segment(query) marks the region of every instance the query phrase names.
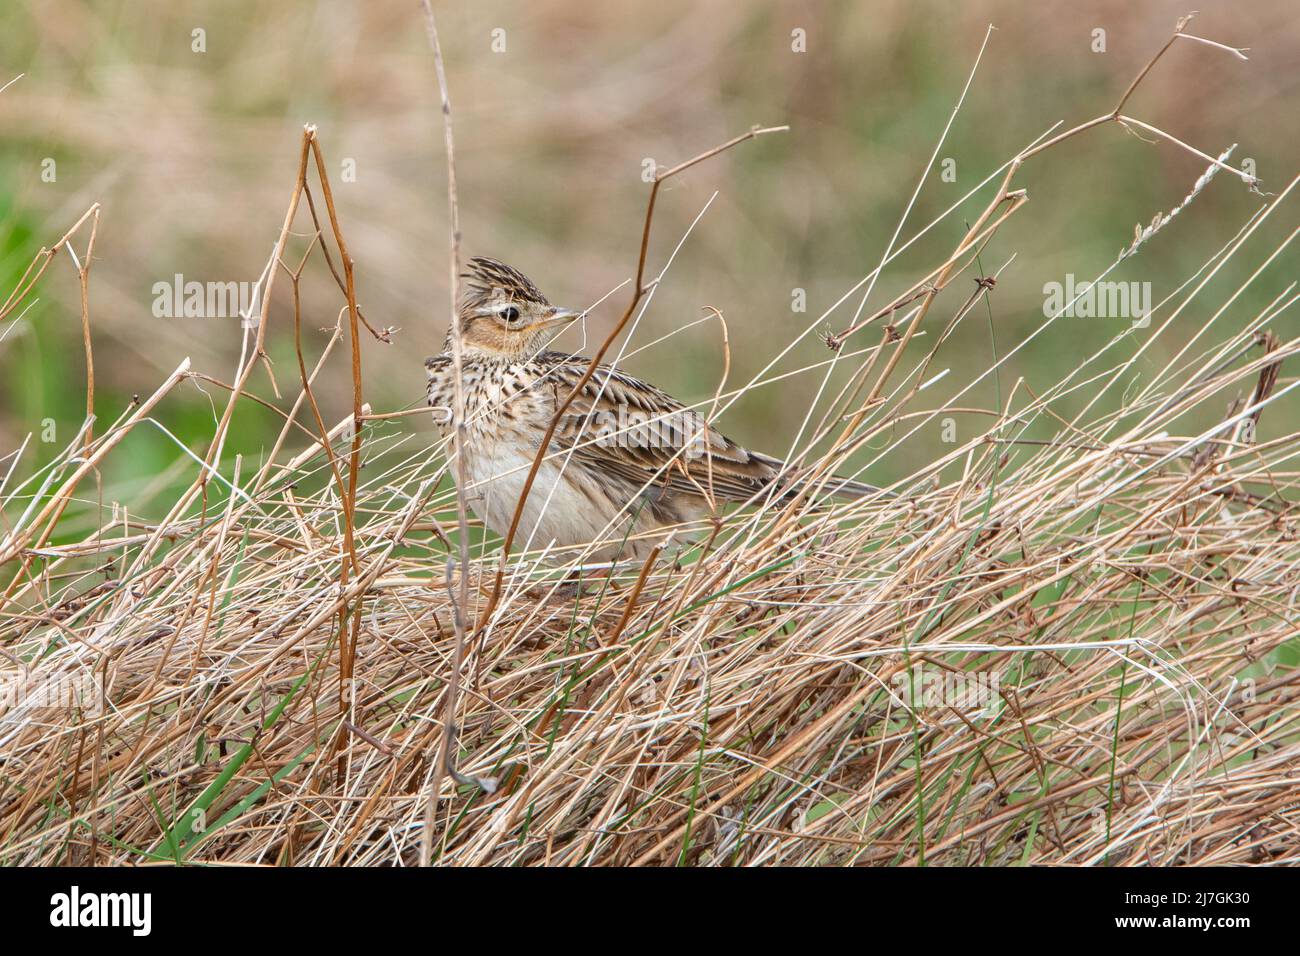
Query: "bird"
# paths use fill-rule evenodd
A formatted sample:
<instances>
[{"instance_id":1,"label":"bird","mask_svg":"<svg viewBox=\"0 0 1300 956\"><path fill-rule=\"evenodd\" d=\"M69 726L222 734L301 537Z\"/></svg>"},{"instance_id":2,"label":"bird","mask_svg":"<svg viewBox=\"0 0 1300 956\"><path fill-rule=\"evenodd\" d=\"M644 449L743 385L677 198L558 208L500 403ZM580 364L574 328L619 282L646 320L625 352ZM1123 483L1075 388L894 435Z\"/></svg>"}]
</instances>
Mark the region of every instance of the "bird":
<instances>
[{"instance_id":1,"label":"bird","mask_svg":"<svg viewBox=\"0 0 1300 956\"><path fill-rule=\"evenodd\" d=\"M578 551L594 562L644 561L674 533L689 541L691 526L712 514L721 504L792 498L804 487L799 475L782 460L742 447L660 388L603 363L583 385L560 419L521 514L516 538L560 561ZM531 467L552 418L590 366L589 358L547 348L552 338L586 313L554 306L524 273L496 259L475 256L465 264L455 316L461 336L464 415L462 442L466 503L489 530L506 537ZM443 438L454 428L455 370L450 326L442 354L425 360L428 404ZM824 489L840 497L857 498L882 493L874 486L833 476Z\"/></svg>"}]
</instances>

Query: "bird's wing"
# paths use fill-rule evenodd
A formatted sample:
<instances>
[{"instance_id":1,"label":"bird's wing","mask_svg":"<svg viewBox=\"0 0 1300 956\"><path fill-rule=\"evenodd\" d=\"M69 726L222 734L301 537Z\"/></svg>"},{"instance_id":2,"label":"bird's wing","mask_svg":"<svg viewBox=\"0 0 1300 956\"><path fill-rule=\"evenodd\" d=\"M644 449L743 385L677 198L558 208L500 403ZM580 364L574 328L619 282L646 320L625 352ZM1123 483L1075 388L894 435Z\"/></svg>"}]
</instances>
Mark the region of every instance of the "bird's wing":
<instances>
[{"instance_id":1,"label":"bird's wing","mask_svg":"<svg viewBox=\"0 0 1300 956\"><path fill-rule=\"evenodd\" d=\"M555 434L555 447L570 448L583 464L620 477L632 483L702 497L709 495L722 500L746 501L769 485L783 467L781 461L746 450L708 424L701 414L686 407L661 390L618 369L600 365L569 407ZM587 358L546 353L544 357L556 386L557 401L561 402L587 369Z\"/></svg>"}]
</instances>

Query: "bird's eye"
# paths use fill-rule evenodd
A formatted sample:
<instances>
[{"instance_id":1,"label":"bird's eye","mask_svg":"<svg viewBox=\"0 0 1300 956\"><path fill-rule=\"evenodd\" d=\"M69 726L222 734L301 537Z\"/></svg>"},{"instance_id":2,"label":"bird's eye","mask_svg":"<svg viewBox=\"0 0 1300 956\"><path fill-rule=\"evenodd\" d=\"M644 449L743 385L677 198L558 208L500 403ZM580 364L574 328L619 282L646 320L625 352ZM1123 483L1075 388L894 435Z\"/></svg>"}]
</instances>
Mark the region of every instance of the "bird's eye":
<instances>
[{"instance_id":1,"label":"bird's eye","mask_svg":"<svg viewBox=\"0 0 1300 956\"><path fill-rule=\"evenodd\" d=\"M512 323L519 319L520 313L516 307L512 306L502 307L498 314L506 323Z\"/></svg>"}]
</instances>

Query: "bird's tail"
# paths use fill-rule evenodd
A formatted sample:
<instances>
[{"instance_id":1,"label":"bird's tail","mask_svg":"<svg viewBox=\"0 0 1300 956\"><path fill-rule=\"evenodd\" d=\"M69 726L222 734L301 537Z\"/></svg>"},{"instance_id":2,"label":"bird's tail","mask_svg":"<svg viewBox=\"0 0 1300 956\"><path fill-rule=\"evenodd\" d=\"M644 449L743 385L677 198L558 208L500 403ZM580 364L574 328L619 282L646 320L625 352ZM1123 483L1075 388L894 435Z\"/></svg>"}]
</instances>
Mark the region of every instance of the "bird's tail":
<instances>
[{"instance_id":1,"label":"bird's tail","mask_svg":"<svg viewBox=\"0 0 1300 956\"><path fill-rule=\"evenodd\" d=\"M814 477L802 475L779 459L751 452L752 457L757 458L773 470L774 479L782 491L782 499L791 499L804 492L810 485L819 492L844 499L854 500L871 497L894 498L898 496L876 486L837 475Z\"/></svg>"}]
</instances>

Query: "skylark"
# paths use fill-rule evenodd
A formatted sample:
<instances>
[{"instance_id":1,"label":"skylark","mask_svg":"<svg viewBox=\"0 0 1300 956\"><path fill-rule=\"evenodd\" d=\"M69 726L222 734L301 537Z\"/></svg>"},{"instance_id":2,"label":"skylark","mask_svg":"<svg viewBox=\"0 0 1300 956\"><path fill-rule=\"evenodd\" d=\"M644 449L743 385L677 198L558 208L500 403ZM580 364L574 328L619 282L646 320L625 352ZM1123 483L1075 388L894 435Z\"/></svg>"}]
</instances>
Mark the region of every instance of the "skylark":
<instances>
[{"instance_id":1,"label":"skylark","mask_svg":"<svg viewBox=\"0 0 1300 956\"><path fill-rule=\"evenodd\" d=\"M740 447L665 392L618 369L601 364L566 411L555 432L522 513L516 540L533 548L550 547L557 558L584 547L590 560L643 559L670 530L694 523L725 502L776 501L799 491L799 478L778 459ZM467 503L492 532L507 534L533 460L554 413L587 370L589 359L545 348L554 334L583 314L553 306L528 277L497 260L472 258L463 277L457 320L461 331L465 424L464 444ZM426 360L428 403L444 436L451 429L454 377L450 329L444 353ZM826 492L856 498L878 492L874 487L836 477L826 482Z\"/></svg>"}]
</instances>

